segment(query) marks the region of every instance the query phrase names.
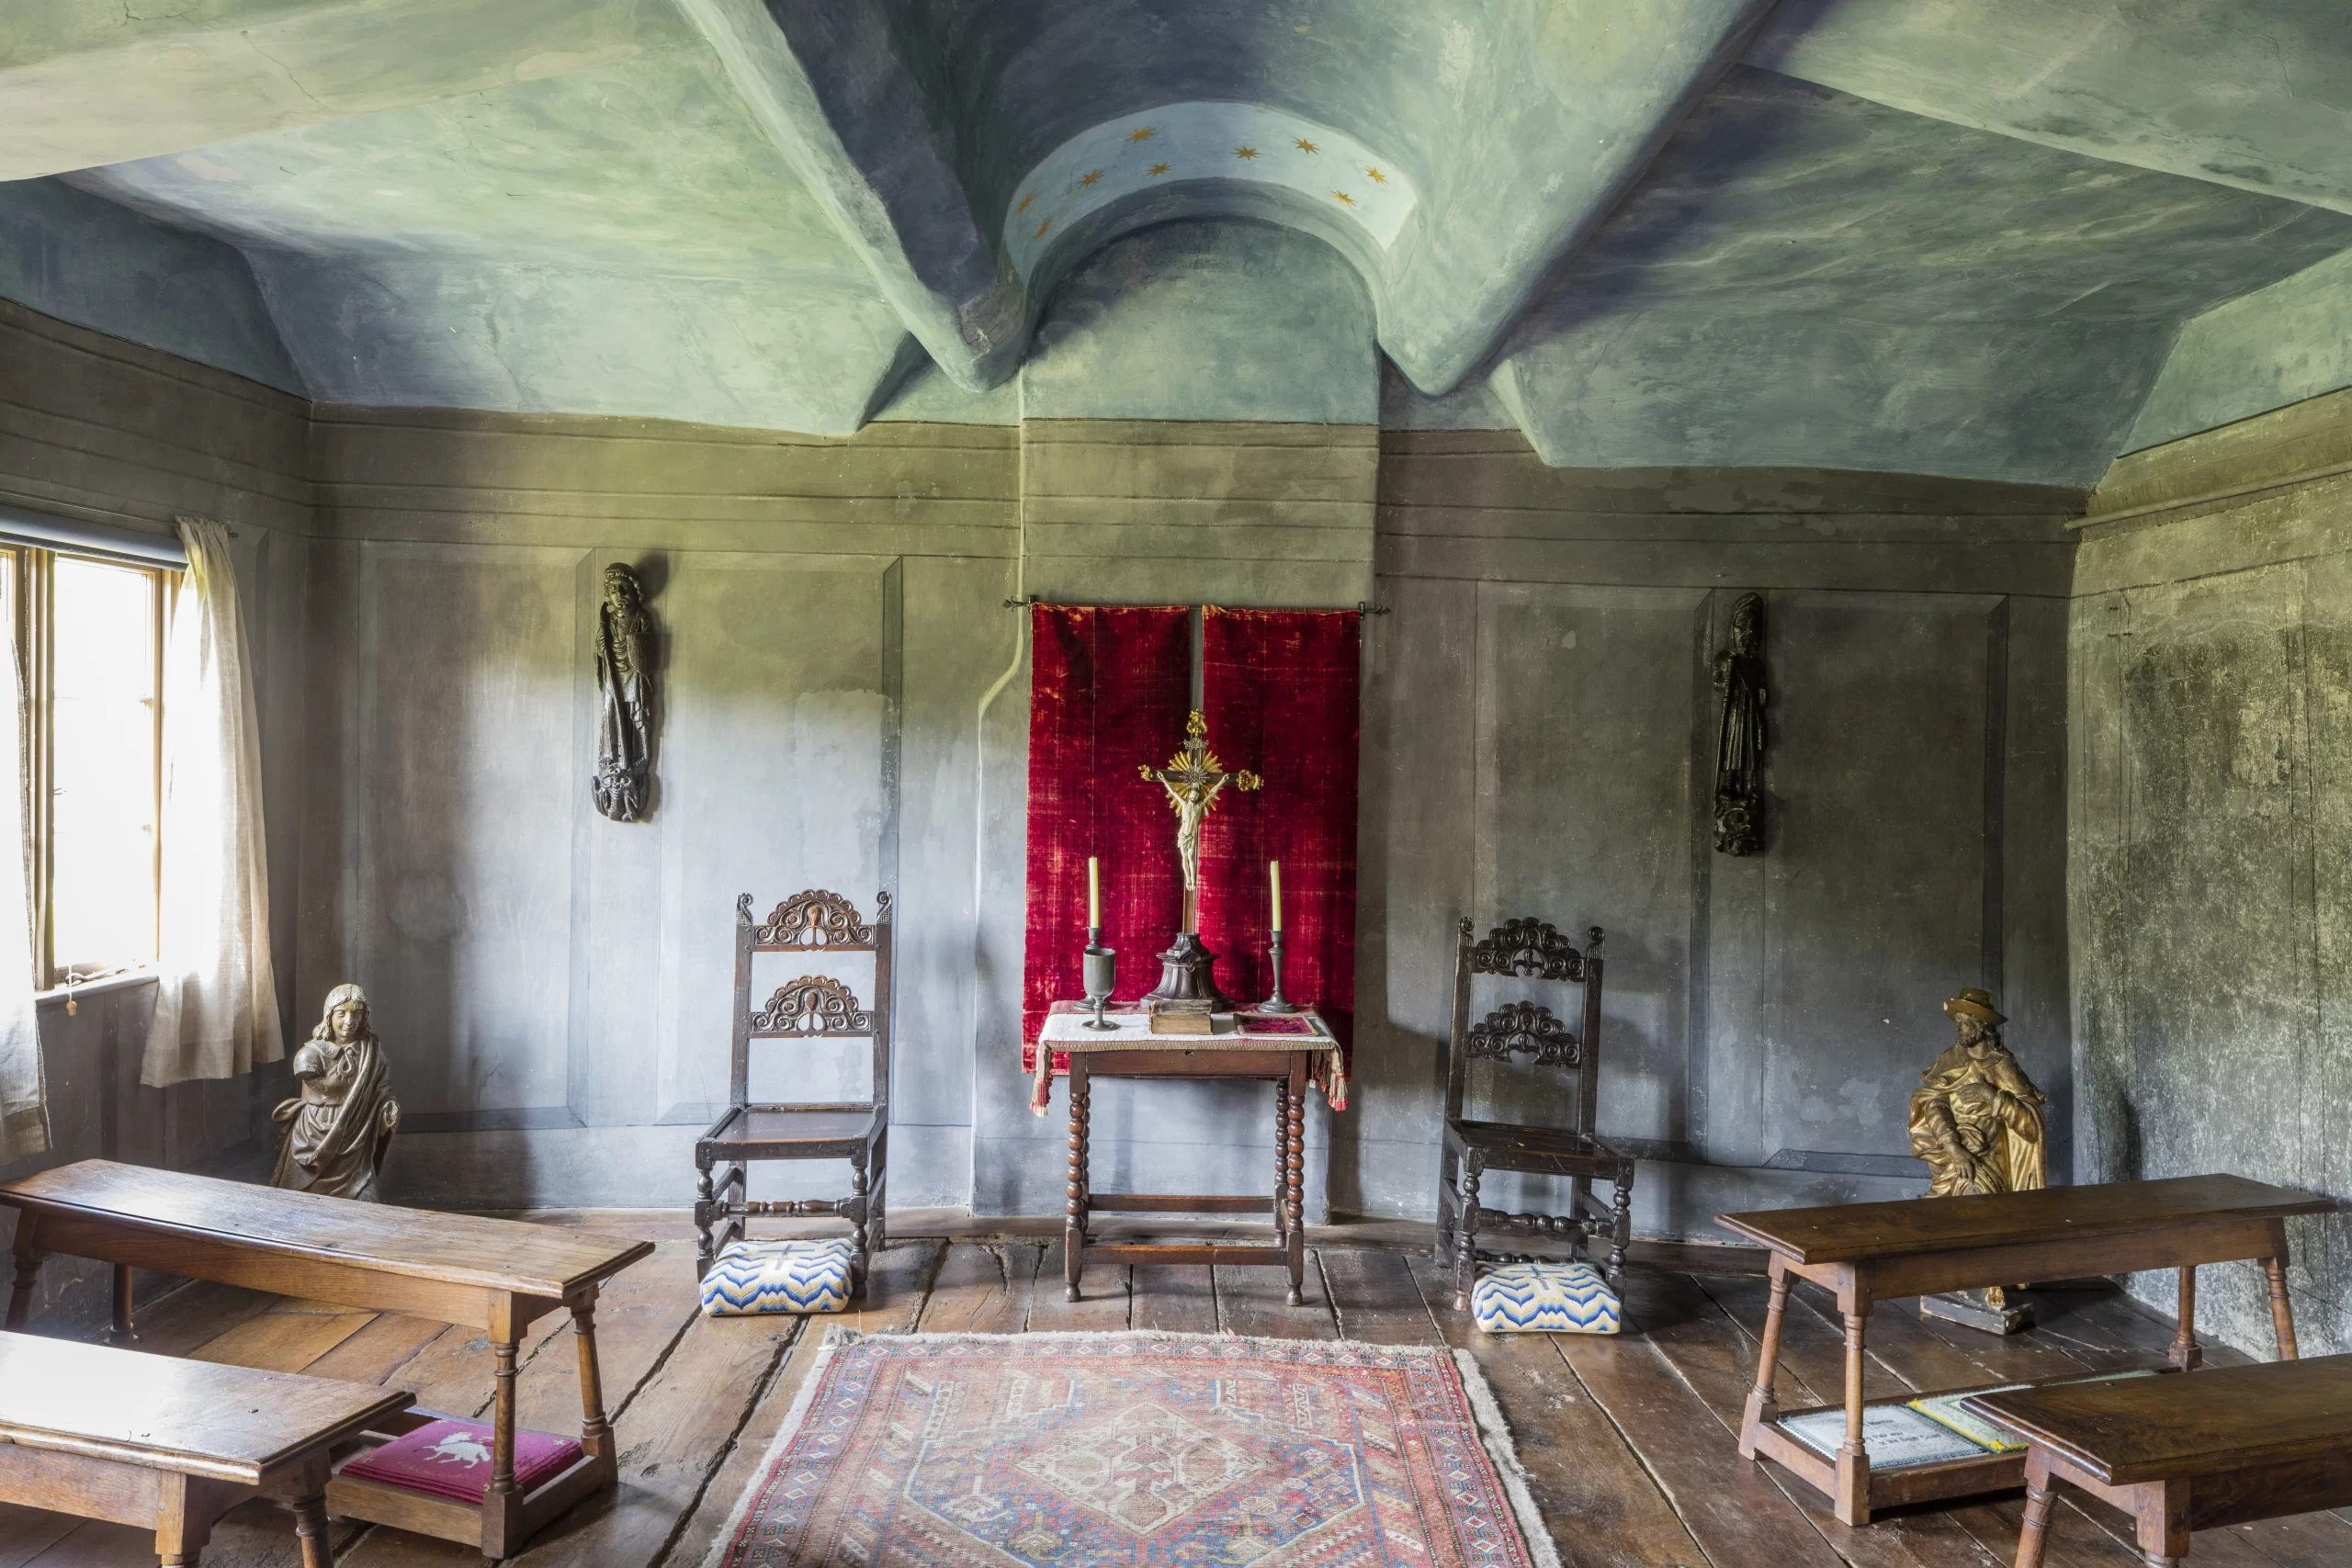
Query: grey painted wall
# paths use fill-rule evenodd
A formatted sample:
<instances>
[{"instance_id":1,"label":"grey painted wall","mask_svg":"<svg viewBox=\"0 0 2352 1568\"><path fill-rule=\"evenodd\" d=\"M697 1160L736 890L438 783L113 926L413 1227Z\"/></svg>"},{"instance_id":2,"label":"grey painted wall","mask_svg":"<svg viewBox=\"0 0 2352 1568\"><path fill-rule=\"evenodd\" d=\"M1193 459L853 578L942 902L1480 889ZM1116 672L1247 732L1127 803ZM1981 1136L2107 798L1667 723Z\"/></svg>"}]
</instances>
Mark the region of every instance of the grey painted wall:
<instances>
[{"instance_id":1,"label":"grey painted wall","mask_svg":"<svg viewBox=\"0 0 2352 1568\"><path fill-rule=\"evenodd\" d=\"M2069 548L2054 513L2064 492L1787 470L1548 470L1508 439L1453 432L1386 436L1381 525L1383 600L1396 612L1371 633L1359 992L1361 1112L1335 1122L1334 1205L1409 1214L1427 1200L1456 915L1487 923L1521 912L1608 931L1600 1131L1645 1156L1636 1224L1646 1233L1721 1238L1709 1221L1721 1209L1914 1194L1922 1187L1905 1136L1905 1100L1950 1035L1939 1002L1967 984L2000 993L2019 1059L2053 1099L2062 1139L2069 1095L2061 885L2063 693L2059 673ZM1732 600L1749 589L1765 594L1771 702L1769 849L1752 860L1716 855L1708 832L1715 714L1708 665Z\"/></svg>"},{"instance_id":2,"label":"grey painted wall","mask_svg":"<svg viewBox=\"0 0 2352 1568\"><path fill-rule=\"evenodd\" d=\"M1017 1062L1027 673L1023 616L1001 607L1028 570L1039 502L1091 496L1102 531L1191 495L1242 531L1314 509L1370 516L1383 616L1367 623L1358 1108L1310 1124L1313 1208L1426 1213L1449 921L1521 908L1613 933L1603 1126L1648 1156L1638 1214L1645 1232L1703 1235L1720 1208L1913 1190L1898 1107L1945 1034L1935 1004L1962 983L2001 988L2028 1067L2066 1104L2064 942L2057 925L2059 680L2070 491L1796 470L1550 470L1513 434L1282 423L1173 426L1223 444L1171 440L1166 421L1033 421L1028 428L895 423L836 441L639 421L322 409L292 423L300 498L216 492L204 504L256 525L254 583L268 586L273 859L294 1030L335 981L369 985L410 1117L389 1180L406 1200L478 1205L682 1202L692 1189L687 1146L723 1082L725 960L736 893L768 901L805 884L897 892L904 965L894 1201L1049 1213L1062 1186L1061 1127L1030 1115ZM664 632L665 729L654 820L620 828L588 809L589 628L596 572L617 558L645 572ZM1748 586L1770 595L1777 712L1772 853L1735 866L1705 850L1706 656L1729 598ZM1253 1191L1272 1138L1259 1097L1133 1087L1102 1102L1101 1180ZM1220 598L1250 604L1252 577L1226 561ZM1079 434L1048 466L1029 437ZM797 1079L820 1092L842 1080L821 1063ZM1277 602L1285 568L1253 579ZM1163 566L1169 599L1193 579Z\"/></svg>"},{"instance_id":3,"label":"grey painted wall","mask_svg":"<svg viewBox=\"0 0 2352 1568\"><path fill-rule=\"evenodd\" d=\"M2127 458L2102 489L2079 553L2071 637L2070 881L2081 1176L2109 1180L2225 1170L2341 1197L2352 1185L2342 1113L2352 1089L2352 1052L2339 1021L2351 1000L2342 912L2352 894L2352 558L2351 408L2340 393ZM2290 1222L2291 1288L2305 1354L2352 1349L2352 1235L2340 1215ZM2236 1264L2201 1270L2199 1325L2261 1355L2270 1351L2267 1298L2259 1269ZM2171 1278L2135 1280L2147 1300L2169 1303ZM2335 477L2280 482L2333 467Z\"/></svg>"}]
</instances>

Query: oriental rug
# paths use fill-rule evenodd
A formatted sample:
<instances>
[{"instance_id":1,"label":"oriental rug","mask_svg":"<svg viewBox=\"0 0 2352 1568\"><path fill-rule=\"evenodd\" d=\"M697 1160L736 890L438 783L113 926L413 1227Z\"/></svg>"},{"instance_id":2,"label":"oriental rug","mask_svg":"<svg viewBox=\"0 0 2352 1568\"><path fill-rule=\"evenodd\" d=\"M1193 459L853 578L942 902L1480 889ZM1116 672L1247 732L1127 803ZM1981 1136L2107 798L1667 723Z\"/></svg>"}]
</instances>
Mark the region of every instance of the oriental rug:
<instances>
[{"instance_id":1,"label":"oriental rug","mask_svg":"<svg viewBox=\"0 0 2352 1568\"><path fill-rule=\"evenodd\" d=\"M1442 1348L1159 1333L865 1336L833 1327L778 1438L704 1568L1559 1568L1494 1403L1468 1356Z\"/></svg>"}]
</instances>

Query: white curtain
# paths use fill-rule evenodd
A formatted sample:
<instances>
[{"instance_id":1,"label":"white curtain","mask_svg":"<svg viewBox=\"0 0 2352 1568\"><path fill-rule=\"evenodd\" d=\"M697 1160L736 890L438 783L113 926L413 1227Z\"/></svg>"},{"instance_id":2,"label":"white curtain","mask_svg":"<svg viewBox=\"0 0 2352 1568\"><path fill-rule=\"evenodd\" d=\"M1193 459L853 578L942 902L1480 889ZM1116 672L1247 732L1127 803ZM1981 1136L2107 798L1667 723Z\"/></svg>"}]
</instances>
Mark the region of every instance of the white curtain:
<instances>
[{"instance_id":1,"label":"white curtain","mask_svg":"<svg viewBox=\"0 0 2352 1568\"><path fill-rule=\"evenodd\" d=\"M34 947L28 875L30 858L28 802L23 743L24 697L16 651L0 637L0 812L13 808L17 829L13 854L0 848L0 1166L46 1151L51 1147L35 1002Z\"/></svg>"},{"instance_id":2,"label":"white curtain","mask_svg":"<svg viewBox=\"0 0 2352 1568\"><path fill-rule=\"evenodd\" d=\"M142 1065L141 1082L161 1087L193 1078L227 1078L284 1055L270 949L258 734L246 641L225 526L215 521L182 517L179 529L189 560L167 635L164 684L165 792L161 822L163 858L157 999Z\"/></svg>"}]
</instances>

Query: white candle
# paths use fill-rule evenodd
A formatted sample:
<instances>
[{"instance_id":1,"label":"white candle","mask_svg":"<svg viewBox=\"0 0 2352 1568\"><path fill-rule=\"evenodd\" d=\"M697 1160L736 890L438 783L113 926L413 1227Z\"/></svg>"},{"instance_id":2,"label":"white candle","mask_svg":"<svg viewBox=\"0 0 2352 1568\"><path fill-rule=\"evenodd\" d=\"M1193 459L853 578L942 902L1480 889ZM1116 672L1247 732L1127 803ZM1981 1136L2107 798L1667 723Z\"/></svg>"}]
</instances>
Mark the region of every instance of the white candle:
<instances>
[{"instance_id":1,"label":"white candle","mask_svg":"<svg viewBox=\"0 0 2352 1568\"><path fill-rule=\"evenodd\" d=\"M1280 862L1270 862L1272 918L1272 930L1279 933L1283 928Z\"/></svg>"},{"instance_id":2,"label":"white candle","mask_svg":"<svg viewBox=\"0 0 2352 1568\"><path fill-rule=\"evenodd\" d=\"M1091 930L1101 927L1100 908L1099 862L1096 857L1090 856L1088 863L1088 885L1089 905L1088 924Z\"/></svg>"}]
</instances>

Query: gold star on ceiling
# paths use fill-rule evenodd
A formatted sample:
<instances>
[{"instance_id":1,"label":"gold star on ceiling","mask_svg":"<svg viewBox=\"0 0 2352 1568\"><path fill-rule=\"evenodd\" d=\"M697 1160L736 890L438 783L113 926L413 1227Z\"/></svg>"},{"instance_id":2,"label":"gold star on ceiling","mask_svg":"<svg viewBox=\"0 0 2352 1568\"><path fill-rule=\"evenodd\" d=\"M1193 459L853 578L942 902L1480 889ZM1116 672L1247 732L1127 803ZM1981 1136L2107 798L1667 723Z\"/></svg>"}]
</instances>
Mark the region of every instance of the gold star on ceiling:
<instances>
[{"instance_id":1,"label":"gold star on ceiling","mask_svg":"<svg viewBox=\"0 0 2352 1568\"><path fill-rule=\"evenodd\" d=\"M1153 127L1142 126L1129 132L1127 139L1130 142L1140 142L1150 139L1154 134Z\"/></svg>"},{"instance_id":2,"label":"gold star on ceiling","mask_svg":"<svg viewBox=\"0 0 2352 1568\"><path fill-rule=\"evenodd\" d=\"M1052 220L1049 216L1042 221L1033 234L1033 238L1042 238L1046 232L1050 227Z\"/></svg>"},{"instance_id":3,"label":"gold star on ceiling","mask_svg":"<svg viewBox=\"0 0 2352 1568\"><path fill-rule=\"evenodd\" d=\"M1080 178L1079 184L1082 187L1091 186L1101 179L1103 171L1098 168L1088 173Z\"/></svg>"},{"instance_id":4,"label":"gold star on ceiling","mask_svg":"<svg viewBox=\"0 0 2352 1568\"><path fill-rule=\"evenodd\" d=\"M1164 175L1170 171L1171 165L1165 162L1149 166L1147 172L1149 175L1157 176Z\"/></svg>"},{"instance_id":5,"label":"gold star on ceiling","mask_svg":"<svg viewBox=\"0 0 2352 1568\"><path fill-rule=\"evenodd\" d=\"M1301 152L1311 155L1318 153L1320 149L1315 142L1304 138L1295 139L1294 146Z\"/></svg>"},{"instance_id":6,"label":"gold star on ceiling","mask_svg":"<svg viewBox=\"0 0 2352 1568\"><path fill-rule=\"evenodd\" d=\"M1023 197L1017 209L1017 213L1024 215L1035 199L1035 192Z\"/></svg>"},{"instance_id":7,"label":"gold star on ceiling","mask_svg":"<svg viewBox=\"0 0 2352 1568\"><path fill-rule=\"evenodd\" d=\"M1365 171L1367 176L1376 184L1385 186L1386 182L1386 176L1376 167L1367 167Z\"/></svg>"},{"instance_id":8,"label":"gold star on ceiling","mask_svg":"<svg viewBox=\"0 0 2352 1568\"><path fill-rule=\"evenodd\" d=\"M1344 205L1352 208L1355 204L1352 197L1346 192L1339 190L1334 190L1330 193L1336 200Z\"/></svg>"},{"instance_id":9,"label":"gold star on ceiling","mask_svg":"<svg viewBox=\"0 0 2352 1568\"><path fill-rule=\"evenodd\" d=\"M1259 155L1256 148L1250 146L1241 146L1234 149L1234 157L1244 160L1253 160Z\"/></svg>"}]
</instances>

